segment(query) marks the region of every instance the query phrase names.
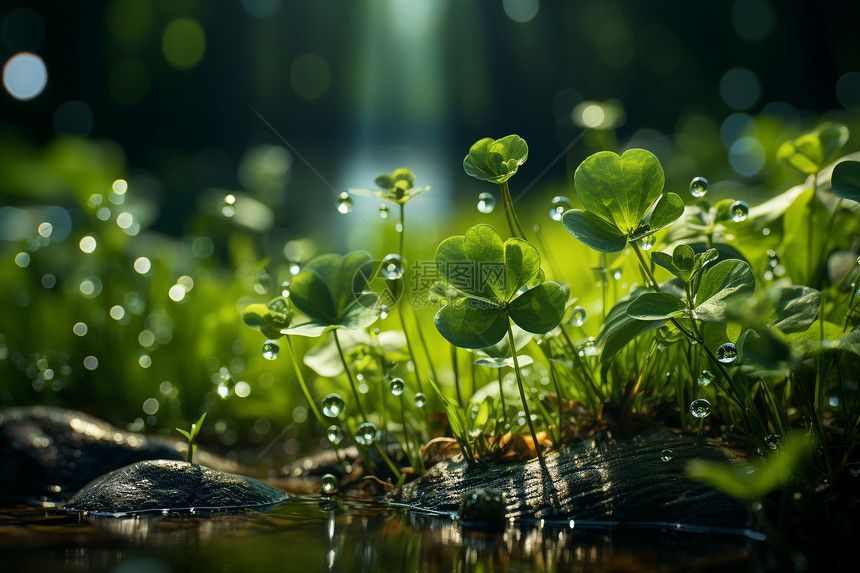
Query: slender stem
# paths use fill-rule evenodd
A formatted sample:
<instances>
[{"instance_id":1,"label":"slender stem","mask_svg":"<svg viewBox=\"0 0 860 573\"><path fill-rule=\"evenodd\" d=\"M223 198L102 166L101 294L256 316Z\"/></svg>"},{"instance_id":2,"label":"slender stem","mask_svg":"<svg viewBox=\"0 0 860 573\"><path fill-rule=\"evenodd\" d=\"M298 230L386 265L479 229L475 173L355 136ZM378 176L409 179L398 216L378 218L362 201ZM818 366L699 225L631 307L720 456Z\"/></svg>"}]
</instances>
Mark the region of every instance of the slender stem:
<instances>
[{"instance_id":1,"label":"slender stem","mask_svg":"<svg viewBox=\"0 0 860 573\"><path fill-rule=\"evenodd\" d=\"M516 346L510 322L507 318L505 320L508 332L508 336L517 379L518 388L524 411L528 427L533 441L540 465L548 479L550 475L543 456L534 428L524 389L524 385L519 365L516 349Z\"/></svg>"},{"instance_id":2,"label":"slender stem","mask_svg":"<svg viewBox=\"0 0 860 573\"><path fill-rule=\"evenodd\" d=\"M458 402L459 406L463 407L463 399L460 384L458 357L457 347L451 344L451 355L454 378L455 385L457 397Z\"/></svg>"},{"instance_id":3,"label":"slender stem","mask_svg":"<svg viewBox=\"0 0 860 573\"><path fill-rule=\"evenodd\" d=\"M340 356L343 368L348 378L349 383L355 399L357 407L362 418L363 422L368 422L368 416L361 403L360 397L352 375L348 365L337 333L337 329L333 329L332 332L339 356Z\"/></svg>"},{"instance_id":4,"label":"slender stem","mask_svg":"<svg viewBox=\"0 0 860 573\"><path fill-rule=\"evenodd\" d=\"M523 239L525 239L525 234L518 220L514 207L507 181L500 184L502 198L505 204L506 211L509 212L511 220L513 221L513 226L516 230L516 232L511 231L513 235Z\"/></svg>"},{"instance_id":5,"label":"slender stem","mask_svg":"<svg viewBox=\"0 0 860 573\"><path fill-rule=\"evenodd\" d=\"M817 177L817 172L812 174L812 192L809 204L809 214L807 236L807 260L808 282L809 286L813 286L815 270L813 267L814 235L814 222L816 207Z\"/></svg>"},{"instance_id":6,"label":"slender stem","mask_svg":"<svg viewBox=\"0 0 860 573\"><path fill-rule=\"evenodd\" d=\"M404 336L406 340L409 355L414 367L414 372L418 388L420 392L424 392L418 365L410 338L405 318L403 292L401 292L398 302L398 314ZM405 237L405 204L400 204L400 220L399 245L398 254L404 267L404 273L400 280L403 280L403 290L405 293L407 281L406 275L407 271L404 261ZM423 334L419 334L426 349L426 345L423 341ZM434 368L431 361L431 369Z\"/></svg>"},{"instance_id":7,"label":"slender stem","mask_svg":"<svg viewBox=\"0 0 860 573\"><path fill-rule=\"evenodd\" d=\"M629 243L632 247L639 260L641 267L645 273L647 277L651 282L653 287L657 292L661 292L660 286L654 277L651 271L650 266L646 261L639 247L638 242L634 241Z\"/></svg>"},{"instance_id":8,"label":"slender stem","mask_svg":"<svg viewBox=\"0 0 860 573\"><path fill-rule=\"evenodd\" d=\"M314 415L319 422L323 427L327 427L328 424L321 414L310 393L304 378L300 369L299 364L290 335L285 335L289 352L300 387L305 396Z\"/></svg>"},{"instance_id":9,"label":"slender stem","mask_svg":"<svg viewBox=\"0 0 860 573\"><path fill-rule=\"evenodd\" d=\"M402 259L404 255L405 235L405 204L402 203L399 205L400 209L400 225L401 227L399 233L399 246L398 253Z\"/></svg>"},{"instance_id":10,"label":"slender stem","mask_svg":"<svg viewBox=\"0 0 860 573\"><path fill-rule=\"evenodd\" d=\"M332 331L338 352L342 362L343 367L347 375L357 406L362 418L363 422L369 422L368 416L361 403L358 391L343 352L337 333L337 329ZM390 459L378 442L374 441L373 444L380 455L393 474L396 480L400 479L400 472Z\"/></svg>"}]
</instances>

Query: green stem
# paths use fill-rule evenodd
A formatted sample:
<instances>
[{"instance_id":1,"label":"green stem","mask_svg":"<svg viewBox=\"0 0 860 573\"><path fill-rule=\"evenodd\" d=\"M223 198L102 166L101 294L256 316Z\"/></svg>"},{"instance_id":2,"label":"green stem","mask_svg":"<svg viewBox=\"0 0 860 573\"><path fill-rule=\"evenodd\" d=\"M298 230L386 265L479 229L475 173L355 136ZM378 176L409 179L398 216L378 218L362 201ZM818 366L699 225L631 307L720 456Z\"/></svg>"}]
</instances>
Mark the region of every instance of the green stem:
<instances>
[{"instance_id":1,"label":"green stem","mask_svg":"<svg viewBox=\"0 0 860 573\"><path fill-rule=\"evenodd\" d=\"M524 411L528 427L533 441L540 465L547 479L551 479L534 428L524 389L524 385L519 365L516 349L516 345L510 322L507 318L505 320L508 333L508 338L514 363L514 368L516 373L518 388Z\"/></svg>"},{"instance_id":2,"label":"green stem","mask_svg":"<svg viewBox=\"0 0 860 573\"><path fill-rule=\"evenodd\" d=\"M285 335L288 349L300 387L305 396L314 415L319 422L324 428L328 426L328 424L317 407L310 393L304 378L300 369L299 364L290 335Z\"/></svg>"},{"instance_id":3,"label":"green stem","mask_svg":"<svg viewBox=\"0 0 860 573\"><path fill-rule=\"evenodd\" d=\"M454 378L455 385L458 403L460 407L463 407L463 401L460 383L458 357L457 347L451 344L451 355Z\"/></svg>"},{"instance_id":4,"label":"green stem","mask_svg":"<svg viewBox=\"0 0 860 573\"><path fill-rule=\"evenodd\" d=\"M809 213L807 239L807 260L808 282L809 286L814 286L813 283L815 271L813 267L814 235L814 221L816 206L817 178L817 172L812 174L812 192L809 204Z\"/></svg>"},{"instance_id":5,"label":"green stem","mask_svg":"<svg viewBox=\"0 0 860 573\"><path fill-rule=\"evenodd\" d=\"M349 383L355 399L357 407L362 418L363 422L368 422L368 416L361 403L360 397L352 375L348 365L337 333L337 329L333 329L332 332L338 353L342 363L343 368L348 378Z\"/></svg>"},{"instance_id":6,"label":"green stem","mask_svg":"<svg viewBox=\"0 0 860 573\"><path fill-rule=\"evenodd\" d=\"M502 198L505 206L506 211L509 215L510 219L513 223L512 228L512 235L524 239L526 238L515 211L507 181L500 184Z\"/></svg>"},{"instance_id":7,"label":"green stem","mask_svg":"<svg viewBox=\"0 0 860 573\"><path fill-rule=\"evenodd\" d=\"M506 414L506 408L503 383L502 368L497 368L498 378L498 383L501 403L502 405L502 416L504 417Z\"/></svg>"}]
</instances>

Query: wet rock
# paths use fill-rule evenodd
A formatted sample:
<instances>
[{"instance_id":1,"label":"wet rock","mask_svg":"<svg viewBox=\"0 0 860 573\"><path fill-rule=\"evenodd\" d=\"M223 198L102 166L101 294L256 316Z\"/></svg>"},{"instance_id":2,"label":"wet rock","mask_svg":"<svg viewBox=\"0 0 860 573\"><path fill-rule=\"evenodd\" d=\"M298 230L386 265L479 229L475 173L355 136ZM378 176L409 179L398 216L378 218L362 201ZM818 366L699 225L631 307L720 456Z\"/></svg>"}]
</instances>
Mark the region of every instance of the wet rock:
<instances>
[{"instance_id":1,"label":"wet rock","mask_svg":"<svg viewBox=\"0 0 860 573\"><path fill-rule=\"evenodd\" d=\"M65 510L75 512L107 513L111 514L163 510L208 509L232 509L265 506L279 503L287 498L286 493L252 478L218 471L202 466L181 461L167 460L154 460L135 463L101 476L87 485L67 502Z\"/></svg>"},{"instance_id":2,"label":"wet rock","mask_svg":"<svg viewBox=\"0 0 860 573\"><path fill-rule=\"evenodd\" d=\"M154 438L123 430L81 412L54 407L35 406L8 408L0 411L0 499L15 500L39 499L62 500L75 493L81 486L110 471L138 461L156 459L184 460L187 444L178 439ZM223 471L240 471L237 464L214 456L198 449L196 461Z\"/></svg>"},{"instance_id":3,"label":"wet rock","mask_svg":"<svg viewBox=\"0 0 860 573\"><path fill-rule=\"evenodd\" d=\"M748 515L741 504L707 486L688 479L684 472L685 463L695 458L734 461L739 457L729 449L703 445L665 430L653 430L630 437L613 439L605 434L546 456L550 479L543 474L536 459L522 464L480 463L470 467L465 461L439 463L418 479L390 494L391 501L427 510L456 511L467 491L476 488L492 488L502 492L508 518L538 518L609 522L659 522L744 528ZM663 461L661 454L666 448L674 451L670 461Z\"/></svg>"},{"instance_id":4,"label":"wet rock","mask_svg":"<svg viewBox=\"0 0 860 573\"><path fill-rule=\"evenodd\" d=\"M504 530L507 523L506 508L503 493L499 490L488 488L477 488L466 492L463 496L457 515L460 523L463 527L488 530Z\"/></svg>"}]
</instances>

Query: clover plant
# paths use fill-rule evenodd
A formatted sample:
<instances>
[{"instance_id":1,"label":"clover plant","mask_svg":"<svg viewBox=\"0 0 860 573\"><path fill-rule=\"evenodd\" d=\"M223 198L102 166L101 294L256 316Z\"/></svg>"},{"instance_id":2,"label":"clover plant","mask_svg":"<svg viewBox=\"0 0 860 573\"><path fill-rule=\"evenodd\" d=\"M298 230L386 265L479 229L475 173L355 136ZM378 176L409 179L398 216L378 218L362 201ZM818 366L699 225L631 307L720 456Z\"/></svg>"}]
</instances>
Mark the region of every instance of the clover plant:
<instances>
[{"instance_id":1,"label":"clover plant","mask_svg":"<svg viewBox=\"0 0 860 573\"><path fill-rule=\"evenodd\" d=\"M528 158L528 147L525 141L517 135L509 135L496 140L489 138L483 138L471 146L468 155L464 158L463 165L466 174L478 180L500 185L502 199L511 234L524 239L525 235L515 211L513 201L510 192L508 181Z\"/></svg>"}]
</instances>

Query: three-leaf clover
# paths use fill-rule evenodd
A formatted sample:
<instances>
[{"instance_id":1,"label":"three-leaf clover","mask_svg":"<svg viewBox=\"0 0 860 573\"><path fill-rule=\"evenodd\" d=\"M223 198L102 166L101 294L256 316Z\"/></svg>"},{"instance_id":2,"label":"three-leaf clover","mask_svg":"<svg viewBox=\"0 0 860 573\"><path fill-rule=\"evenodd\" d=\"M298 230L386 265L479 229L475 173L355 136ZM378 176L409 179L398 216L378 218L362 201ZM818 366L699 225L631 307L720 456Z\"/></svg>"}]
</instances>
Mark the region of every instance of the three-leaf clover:
<instances>
[{"instance_id":1,"label":"three-leaf clover","mask_svg":"<svg viewBox=\"0 0 860 573\"><path fill-rule=\"evenodd\" d=\"M536 248L526 241L518 238L510 238L504 241L492 226L481 224L471 228L463 235L450 237L440 244L435 255L436 265L443 277L463 295L442 308L435 317L435 323L440 334L453 344L463 348L486 348L499 342L507 333L511 320L527 332L542 334L554 329L563 318L566 296L563 289L558 283L548 281L527 290L522 289L540 272L540 256Z\"/></svg>"},{"instance_id":2,"label":"three-leaf clover","mask_svg":"<svg viewBox=\"0 0 860 573\"><path fill-rule=\"evenodd\" d=\"M413 172L405 168L399 168L390 174L385 174L378 176L375 180L376 185L381 189L377 190L355 189L350 189L350 193L355 195L364 196L375 197L401 205L402 205L419 194L429 190L431 186L426 186L422 188L415 188L415 176Z\"/></svg>"},{"instance_id":3,"label":"three-leaf clover","mask_svg":"<svg viewBox=\"0 0 860 573\"><path fill-rule=\"evenodd\" d=\"M372 275L373 263L371 255L365 251L354 251L346 255L326 254L314 257L290 283L290 299L295 307L309 317L309 321L282 329L283 334L315 337L334 329L359 329L367 327L379 318L379 297L376 293L366 290L369 279Z\"/></svg>"},{"instance_id":4,"label":"three-leaf clover","mask_svg":"<svg viewBox=\"0 0 860 573\"><path fill-rule=\"evenodd\" d=\"M818 173L825 164L832 159L847 141L849 134L847 127L843 125L827 122L791 141L784 142L777 150L777 158L779 162L806 175Z\"/></svg>"},{"instance_id":5,"label":"three-leaf clover","mask_svg":"<svg viewBox=\"0 0 860 573\"><path fill-rule=\"evenodd\" d=\"M652 261L668 270L683 281L686 293L685 297L681 298L669 292L651 292L641 294L627 306L626 313L631 317L641 320L661 320L686 315L705 322L727 322L731 317L728 311L730 303L751 295L755 289L754 273L747 262L736 259L724 260L713 265L708 265L719 256L715 248L695 255L691 247L682 244L675 248L671 257L664 253L653 253Z\"/></svg>"},{"instance_id":6,"label":"three-leaf clover","mask_svg":"<svg viewBox=\"0 0 860 573\"><path fill-rule=\"evenodd\" d=\"M528 155L528 147L525 141L517 135L509 135L497 140L490 138L484 138L473 144L463 162L465 172L476 179L498 184L504 183L516 173L519 166L526 162Z\"/></svg>"},{"instance_id":7,"label":"three-leaf clover","mask_svg":"<svg viewBox=\"0 0 860 573\"><path fill-rule=\"evenodd\" d=\"M584 210L572 209L563 214L563 224L570 234L597 251L609 253L623 250L628 241L633 242L669 226L683 214L684 206L682 199L675 193L662 194L665 179L663 170L657 158L645 149L631 149L620 155L607 151L599 152L590 156L575 170L574 181L577 195Z\"/></svg>"}]
</instances>

